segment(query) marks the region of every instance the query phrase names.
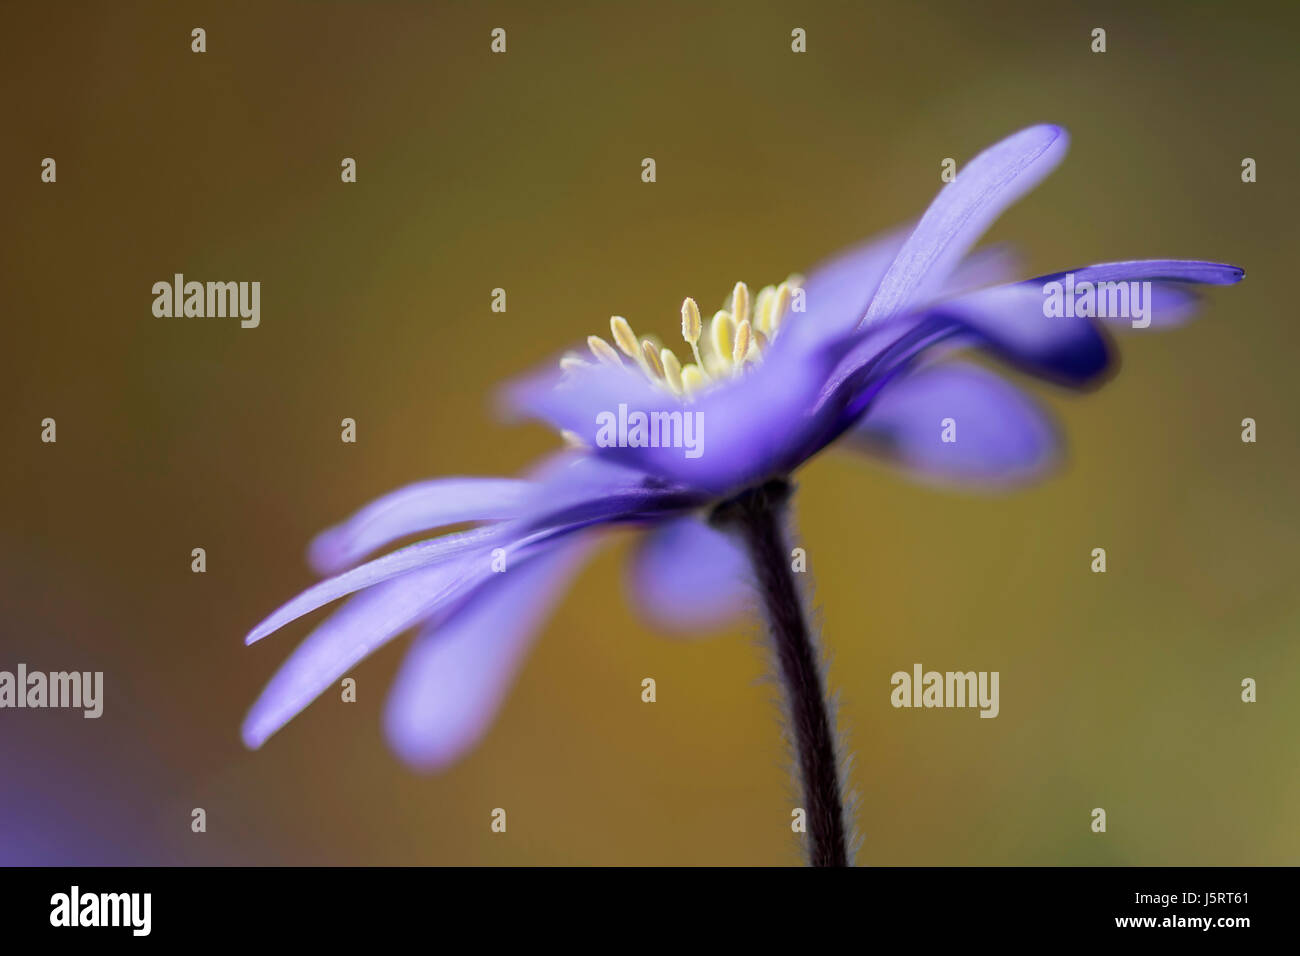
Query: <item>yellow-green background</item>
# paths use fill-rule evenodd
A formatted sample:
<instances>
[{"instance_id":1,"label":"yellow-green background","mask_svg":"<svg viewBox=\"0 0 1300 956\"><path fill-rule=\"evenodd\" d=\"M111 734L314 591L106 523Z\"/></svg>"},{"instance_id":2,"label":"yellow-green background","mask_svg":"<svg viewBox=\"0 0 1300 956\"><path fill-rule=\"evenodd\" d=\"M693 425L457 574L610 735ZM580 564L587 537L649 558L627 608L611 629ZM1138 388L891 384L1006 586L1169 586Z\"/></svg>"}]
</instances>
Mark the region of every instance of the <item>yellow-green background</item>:
<instances>
[{"instance_id":1,"label":"yellow-green background","mask_svg":"<svg viewBox=\"0 0 1300 956\"><path fill-rule=\"evenodd\" d=\"M405 638L357 667L358 703L328 693L257 753L237 739L243 712L310 622L245 649L246 629L313 579L302 559L309 536L387 489L434 474L515 474L556 444L542 428L499 425L490 406L494 385L624 313L638 329L671 335L682 296L718 301L738 277L761 285L918 213L939 186L938 169L1033 121L1067 125L1074 145L1062 169L1000 221L990 238L1019 242L1027 274L1130 256L1207 257L1244 265L1245 283L1213 293L1199 323L1170 333L1125 336L1119 377L1083 398L1039 389L1062 416L1072 449L1065 472L1041 486L1001 499L934 491L842 453L824 455L801 473L799 542L808 549L859 800L864 864L1288 864L1300 854L1296 555L1297 257L1296 7L1292 4L953 3L25 3L0 12L4 298L0 668L105 670L106 714L0 711L0 860L9 862L248 863L785 864L800 858L789 828L790 786L764 657L747 625L699 641L664 639L628 608L621 573L630 538L617 537L580 576L541 636L489 737L453 770L427 778L410 773L384 748L379 714ZM912 665L1001 671L1001 715L891 709L889 674ZM262 282L262 324L152 317L150 285L172 276ZM1109 574L1088 573L1090 549L1108 548ZM508 54L489 54L489 30L507 28ZM343 156L357 158L359 183L338 181ZM1244 676L1259 680L1259 703L1239 702ZM493 807L508 809L508 834L488 831ZM339 442L342 417L358 420L358 444ZM190 549L207 548L208 573L190 573ZM208 833L190 833L190 808L207 809ZM38 181L44 156L57 158L58 184ZM58 419L57 445L38 440L43 417ZM1244 416L1259 421L1258 444L1238 440ZM1095 26L1108 29L1109 53L1088 51ZM1109 833L1089 832L1095 806L1109 811ZM789 52L791 28L807 30L808 53ZM206 28L208 53L190 53L192 27ZM496 286L508 289L508 314L488 310ZM644 156L658 160L658 183L639 181ZM1258 183L1239 181L1244 156L1258 160ZM644 676L658 680L658 703L639 701Z\"/></svg>"}]
</instances>

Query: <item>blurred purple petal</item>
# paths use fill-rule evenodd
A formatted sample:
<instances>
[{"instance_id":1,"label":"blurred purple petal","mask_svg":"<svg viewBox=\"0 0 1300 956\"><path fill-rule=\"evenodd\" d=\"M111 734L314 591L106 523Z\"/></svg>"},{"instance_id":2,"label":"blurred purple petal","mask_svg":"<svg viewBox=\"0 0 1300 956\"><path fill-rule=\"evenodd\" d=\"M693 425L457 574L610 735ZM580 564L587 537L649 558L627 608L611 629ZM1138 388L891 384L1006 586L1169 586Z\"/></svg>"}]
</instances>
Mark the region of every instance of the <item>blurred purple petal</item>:
<instances>
[{"instance_id":1,"label":"blurred purple petal","mask_svg":"<svg viewBox=\"0 0 1300 956\"><path fill-rule=\"evenodd\" d=\"M782 330L782 336L815 337L821 340L843 335L853 329L862 318L878 285L911 230L910 225L859 244L820 264L811 271L804 282L806 312L792 314Z\"/></svg>"},{"instance_id":2,"label":"blurred purple petal","mask_svg":"<svg viewBox=\"0 0 1300 956\"><path fill-rule=\"evenodd\" d=\"M638 609L657 625L670 629L683 631L718 627L747 607L750 599L749 566L743 554L727 535L715 530L696 517L684 517L670 521L648 531L639 543L629 566L629 586Z\"/></svg>"},{"instance_id":3,"label":"blurred purple petal","mask_svg":"<svg viewBox=\"0 0 1300 956\"><path fill-rule=\"evenodd\" d=\"M1039 183L1061 161L1068 146L1068 136L1062 128L1051 125L1039 125L1020 131L987 149L958 170L955 180L940 191L884 276L867 312L866 321L873 322L902 312L936 294L959 261L1004 210Z\"/></svg>"},{"instance_id":4,"label":"blurred purple petal","mask_svg":"<svg viewBox=\"0 0 1300 956\"><path fill-rule=\"evenodd\" d=\"M454 761L479 740L491 723L542 619L563 593L563 586L586 551L585 542L573 541L509 566L507 571L494 574L446 619L422 632L412 647L391 690L385 714L385 729L392 748L411 766L425 770L440 769Z\"/></svg>"},{"instance_id":5,"label":"blurred purple petal","mask_svg":"<svg viewBox=\"0 0 1300 956\"><path fill-rule=\"evenodd\" d=\"M1182 324L1195 314L1201 302L1195 288L1200 285L1228 285L1238 283L1244 276L1244 270L1233 265L1197 260L1132 260L1092 265L1027 280L1022 284L1033 288L1041 300L1047 297L1042 290L1049 283L1062 283L1070 275L1076 288L1081 283L1151 282L1149 303L1145 304L1146 315L1141 319L1153 328L1171 328ZM1133 327L1132 309L1128 315L1101 316L1103 321L1122 327Z\"/></svg>"},{"instance_id":6,"label":"blurred purple petal","mask_svg":"<svg viewBox=\"0 0 1300 956\"><path fill-rule=\"evenodd\" d=\"M310 545L309 560L313 568L323 574L337 573L373 551L402 537L462 522L499 520L518 516L530 486L528 482L508 479L467 477L437 479L410 485L387 494L367 505L346 521L319 534Z\"/></svg>"},{"instance_id":7,"label":"blurred purple petal","mask_svg":"<svg viewBox=\"0 0 1300 956\"><path fill-rule=\"evenodd\" d=\"M1110 366L1111 350L1104 336L1090 319L1085 317L1045 316L1043 306L1044 296L1038 288L1025 282L986 289L934 305L931 313L952 319L974 332L999 354L1032 373L1065 384L1078 386L1092 381Z\"/></svg>"},{"instance_id":8,"label":"blurred purple petal","mask_svg":"<svg viewBox=\"0 0 1300 956\"><path fill-rule=\"evenodd\" d=\"M461 595L474 582L491 573L489 563L480 555L408 574L376 586L352 598L305 639L278 670L251 709L243 724L242 737L247 746L255 749L364 658L403 631L418 624L443 603Z\"/></svg>"},{"instance_id":9,"label":"blurred purple petal","mask_svg":"<svg viewBox=\"0 0 1300 956\"><path fill-rule=\"evenodd\" d=\"M695 401L687 404L628 369L593 366L559 380L559 373L544 373L513 386L505 397L512 408L574 433L600 457L704 494L721 494L744 483L793 466L792 450L802 446L813 423L809 412L834 360L834 347L821 345L807 351L798 348L772 349L763 364L751 367L742 378L728 380L700 394ZM691 428L698 428L698 447L633 447L629 445L600 446L601 415L620 417L624 414L691 416Z\"/></svg>"},{"instance_id":10,"label":"blurred purple petal","mask_svg":"<svg viewBox=\"0 0 1300 956\"><path fill-rule=\"evenodd\" d=\"M245 644L252 644L294 620L343 596L388 580L396 576L446 560L471 551L489 547L491 542L506 539L505 526L491 526L448 535L410 545L339 575L322 581L302 592L274 612L249 632Z\"/></svg>"},{"instance_id":11,"label":"blurred purple petal","mask_svg":"<svg viewBox=\"0 0 1300 956\"><path fill-rule=\"evenodd\" d=\"M1055 429L1046 414L1031 397L989 371L965 363L946 363L921 369L897 379L880 392L855 430L848 433L851 443L935 480L994 485L1019 482L1037 476L1053 464L1060 444ZM946 420L951 418L954 441L943 441Z\"/></svg>"},{"instance_id":12,"label":"blurred purple petal","mask_svg":"<svg viewBox=\"0 0 1300 956\"><path fill-rule=\"evenodd\" d=\"M1146 260L1130 260L1090 265L1076 269L1063 271L1025 281L1037 283L1057 280L1071 272L1078 278L1095 282L1129 280L1160 280L1200 284L1221 285L1235 284L1244 278L1244 269L1228 264L1199 260L1150 259Z\"/></svg>"},{"instance_id":13,"label":"blurred purple petal","mask_svg":"<svg viewBox=\"0 0 1300 956\"><path fill-rule=\"evenodd\" d=\"M631 521L659 516L666 512L687 510L706 502L707 495L649 476L643 471L603 457L577 452L556 458L536 475L529 499L527 515L519 524L525 530L606 522Z\"/></svg>"}]
</instances>

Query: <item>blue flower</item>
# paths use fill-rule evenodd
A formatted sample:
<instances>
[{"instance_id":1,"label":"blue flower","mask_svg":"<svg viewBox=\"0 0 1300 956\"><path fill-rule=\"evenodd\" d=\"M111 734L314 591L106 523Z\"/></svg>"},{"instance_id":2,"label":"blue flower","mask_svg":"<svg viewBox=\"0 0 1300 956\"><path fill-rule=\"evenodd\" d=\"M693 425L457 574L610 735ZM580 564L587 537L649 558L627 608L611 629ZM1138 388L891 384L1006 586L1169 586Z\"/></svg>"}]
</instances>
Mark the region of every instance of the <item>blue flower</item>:
<instances>
[{"instance_id":1,"label":"blue flower","mask_svg":"<svg viewBox=\"0 0 1300 956\"><path fill-rule=\"evenodd\" d=\"M1109 263L1006 284L1001 251L969 253L988 225L1057 166L1068 146L1065 130L1045 124L1020 131L979 154L943 189L916 224L850 250L809 274L766 287L753 297L742 283L709 322L690 299L682 307L687 362L616 317L611 324L613 343L592 336L586 358L574 355L505 389L507 408L555 426L573 445L520 479L447 477L409 486L381 498L312 542L309 559L326 578L274 612L246 637L252 644L313 610L350 595L350 600L305 639L267 686L242 726L248 747L261 744L372 651L410 628L420 629L386 705L386 734L398 754L418 769L443 768L471 747L487 729L542 619L601 531L630 525L646 532L631 567L638 601L656 622L675 628L715 624L742 607L750 561L718 516L727 504L788 477L835 440L889 459L928 479L991 486L1035 479L1055 461L1058 431L1030 397L982 367L951 359L956 351L973 347L1043 379L1081 389L1104 379L1113 351L1101 321L1104 295L1133 294L1104 318L1128 323L1139 306L1151 326L1177 324L1194 310L1197 284L1235 284L1244 271L1208 261L1156 260ZM425 540L361 564L367 556L401 538L465 522L474 528Z\"/></svg>"}]
</instances>

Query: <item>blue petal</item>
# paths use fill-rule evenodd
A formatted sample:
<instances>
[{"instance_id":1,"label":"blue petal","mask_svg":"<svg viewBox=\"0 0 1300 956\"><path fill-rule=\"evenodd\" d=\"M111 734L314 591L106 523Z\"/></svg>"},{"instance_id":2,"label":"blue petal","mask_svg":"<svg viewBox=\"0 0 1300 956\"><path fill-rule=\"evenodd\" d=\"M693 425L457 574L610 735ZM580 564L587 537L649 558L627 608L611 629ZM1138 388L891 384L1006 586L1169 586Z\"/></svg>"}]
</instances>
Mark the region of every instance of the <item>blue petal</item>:
<instances>
[{"instance_id":1,"label":"blue petal","mask_svg":"<svg viewBox=\"0 0 1300 956\"><path fill-rule=\"evenodd\" d=\"M1063 384L1078 386L1094 381L1111 366L1112 351L1105 337L1090 319L1083 317L1049 317L1044 314L1044 298L1040 290L1027 282L982 290L934 305L931 313L951 320L976 334L982 343L1029 372Z\"/></svg>"},{"instance_id":2,"label":"blue petal","mask_svg":"<svg viewBox=\"0 0 1300 956\"><path fill-rule=\"evenodd\" d=\"M525 481L496 478L452 478L448 477L413 484L387 494L367 505L346 521L319 534L310 545L309 559L313 568L323 574L336 573L383 546L403 537L457 523L497 520L515 517L520 513L531 485Z\"/></svg>"},{"instance_id":3,"label":"blue petal","mask_svg":"<svg viewBox=\"0 0 1300 956\"><path fill-rule=\"evenodd\" d=\"M936 295L953 269L1003 211L1035 186L1061 161L1068 146L1068 134L1060 127L1041 124L1021 131L983 151L958 171L955 179L940 191L884 276L867 312L866 321L873 322L902 313Z\"/></svg>"},{"instance_id":4,"label":"blue petal","mask_svg":"<svg viewBox=\"0 0 1300 956\"><path fill-rule=\"evenodd\" d=\"M581 540L568 542L496 573L447 618L424 631L412 646L389 695L384 726L392 748L410 765L421 770L439 769L453 762L480 739L494 718L530 642L586 550Z\"/></svg>"},{"instance_id":5,"label":"blue petal","mask_svg":"<svg viewBox=\"0 0 1300 956\"><path fill-rule=\"evenodd\" d=\"M676 631L701 630L720 627L750 604L749 567L744 555L728 536L711 528L697 517L682 517L652 528L645 534L629 564L629 588L638 609L657 626Z\"/></svg>"},{"instance_id":6,"label":"blue petal","mask_svg":"<svg viewBox=\"0 0 1300 956\"><path fill-rule=\"evenodd\" d=\"M417 571L374 587L352 598L301 642L269 682L243 722L242 735L246 746L257 748L365 657L405 630L418 624L443 604L463 594L472 583L490 573L488 561L475 558L476 578L469 574L464 559L434 568Z\"/></svg>"},{"instance_id":7,"label":"blue petal","mask_svg":"<svg viewBox=\"0 0 1300 956\"><path fill-rule=\"evenodd\" d=\"M684 403L630 369L599 366L583 369L562 379L558 373L546 372L511 388L506 397L511 408L576 434L597 456L705 496L717 495L797 465L793 452L807 443L809 431L817 426L810 413L836 356L834 344L820 344L807 350L795 347L772 348L762 365L751 367L744 376L722 382L699 395L694 402ZM675 414L692 416L691 423L699 428L697 448L679 442L671 447L634 447L623 443L603 448L599 440L604 416Z\"/></svg>"},{"instance_id":8,"label":"blue petal","mask_svg":"<svg viewBox=\"0 0 1300 956\"><path fill-rule=\"evenodd\" d=\"M1137 260L1085 266L1008 285L997 286L941 302L931 308L930 314L949 318L977 335L984 344L1027 371L1071 386L1093 383L1110 366L1112 350L1095 321L1087 316L1045 314L1049 283L1062 283L1067 274L1073 274L1075 283L1151 281L1148 315L1151 327L1169 327L1187 320L1200 302L1194 290L1197 284L1230 284L1240 280L1244 274L1238 267L1209 262L1185 260ZM1106 319L1122 326L1131 326L1131 318Z\"/></svg>"},{"instance_id":9,"label":"blue petal","mask_svg":"<svg viewBox=\"0 0 1300 956\"><path fill-rule=\"evenodd\" d=\"M444 562L469 553L480 552L498 542L506 540L506 526L500 525L467 531L413 544L312 586L283 605L250 631L244 642L251 644L274 632L288 623L339 598L410 572Z\"/></svg>"},{"instance_id":10,"label":"blue petal","mask_svg":"<svg viewBox=\"0 0 1300 956\"><path fill-rule=\"evenodd\" d=\"M1209 260L1134 260L1097 264L1039 277L1025 282L1041 294L1043 286L1051 282L1063 282L1067 275L1073 275L1075 283L1130 282L1152 282L1148 317L1151 328L1171 328L1182 324L1194 315L1200 303L1196 288L1200 285L1231 285L1243 280L1245 272L1239 267ZM1105 316L1102 321L1122 327L1132 327L1131 317Z\"/></svg>"},{"instance_id":11,"label":"blue petal","mask_svg":"<svg viewBox=\"0 0 1300 956\"><path fill-rule=\"evenodd\" d=\"M1048 416L1031 397L990 372L966 363L944 363L920 369L891 382L879 393L856 428L847 434L850 445L888 459L931 480L990 486L1019 483L1039 476L1053 464L1061 442ZM953 441L943 441L949 424Z\"/></svg>"}]
</instances>

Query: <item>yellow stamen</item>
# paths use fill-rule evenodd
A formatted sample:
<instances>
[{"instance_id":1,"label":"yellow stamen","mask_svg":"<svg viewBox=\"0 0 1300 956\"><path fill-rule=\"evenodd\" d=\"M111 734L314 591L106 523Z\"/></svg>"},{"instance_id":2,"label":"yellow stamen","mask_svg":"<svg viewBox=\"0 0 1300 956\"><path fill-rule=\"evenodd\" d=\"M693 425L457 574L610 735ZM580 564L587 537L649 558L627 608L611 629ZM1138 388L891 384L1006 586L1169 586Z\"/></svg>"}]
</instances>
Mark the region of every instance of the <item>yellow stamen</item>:
<instances>
[{"instance_id":1,"label":"yellow stamen","mask_svg":"<svg viewBox=\"0 0 1300 956\"><path fill-rule=\"evenodd\" d=\"M749 354L751 343L751 325L748 318L738 323L732 353L732 360L738 371L742 368Z\"/></svg>"},{"instance_id":2,"label":"yellow stamen","mask_svg":"<svg viewBox=\"0 0 1300 956\"><path fill-rule=\"evenodd\" d=\"M575 353L570 352L561 357L559 364L563 372L573 372L581 369L590 367L590 363Z\"/></svg>"},{"instance_id":3,"label":"yellow stamen","mask_svg":"<svg viewBox=\"0 0 1300 956\"><path fill-rule=\"evenodd\" d=\"M748 286L743 282L737 282L733 289L731 312L737 324L742 323L750 318L750 296Z\"/></svg>"},{"instance_id":4,"label":"yellow stamen","mask_svg":"<svg viewBox=\"0 0 1300 956\"><path fill-rule=\"evenodd\" d=\"M665 370L655 346L648 338L642 341L642 352L646 364L653 373L656 380L663 380L665 376Z\"/></svg>"},{"instance_id":5,"label":"yellow stamen","mask_svg":"<svg viewBox=\"0 0 1300 956\"><path fill-rule=\"evenodd\" d=\"M792 291L790 286L786 283L782 283L775 291L771 308L769 328L769 332L774 336L778 330L791 301Z\"/></svg>"},{"instance_id":6,"label":"yellow stamen","mask_svg":"<svg viewBox=\"0 0 1300 956\"><path fill-rule=\"evenodd\" d=\"M701 316L696 302L688 296L683 302L681 309L683 338L691 347L697 365L703 365L698 346L702 330Z\"/></svg>"},{"instance_id":7,"label":"yellow stamen","mask_svg":"<svg viewBox=\"0 0 1300 956\"><path fill-rule=\"evenodd\" d=\"M587 343L594 357L604 364L615 367L619 367L623 364L618 354L608 342L596 335L590 335L587 339Z\"/></svg>"},{"instance_id":8,"label":"yellow stamen","mask_svg":"<svg viewBox=\"0 0 1300 956\"><path fill-rule=\"evenodd\" d=\"M674 394L681 395L683 392L682 367L677 357L671 350L664 348L660 354L660 358L664 373L665 380Z\"/></svg>"},{"instance_id":9,"label":"yellow stamen","mask_svg":"<svg viewBox=\"0 0 1300 956\"><path fill-rule=\"evenodd\" d=\"M685 341L692 344L698 343L701 333L701 318L697 304L692 298L686 297L683 302L681 309L682 323L682 334Z\"/></svg>"},{"instance_id":10,"label":"yellow stamen","mask_svg":"<svg viewBox=\"0 0 1300 956\"><path fill-rule=\"evenodd\" d=\"M762 288L757 297L755 305L755 331L766 333L770 328L771 308L775 292L775 286L769 285Z\"/></svg>"},{"instance_id":11,"label":"yellow stamen","mask_svg":"<svg viewBox=\"0 0 1300 956\"><path fill-rule=\"evenodd\" d=\"M708 382L699 366L692 364L685 366L682 370L681 376L684 394L690 397L702 390Z\"/></svg>"},{"instance_id":12,"label":"yellow stamen","mask_svg":"<svg viewBox=\"0 0 1300 956\"><path fill-rule=\"evenodd\" d=\"M611 332L615 343L624 355L639 361L641 350L636 336L626 319L621 316L611 316L610 321Z\"/></svg>"},{"instance_id":13,"label":"yellow stamen","mask_svg":"<svg viewBox=\"0 0 1300 956\"><path fill-rule=\"evenodd\" d=\"M664 348L658 336L638 337L625 318L611 315L610 324L613 344L599 336L588 336L587 343L591 353L600 364L625 368L625 358L632 360L653 384L686 401L721 380L741 375L749 364L759 365L792 304L794 295L800 288L804 278L794 273L782 284L763 286L755 296L744 282L736 282L726 307L713 314L706 331L696 300L687 296L681 304L682 337L690 347L694 362L684 366L672 349ZM560 359L561 370L568 375L592 367L588 357L569 352ZM702 337L707 340L703 349L699 343Z\"/></svg>"},{"instance_id":14,"label":"yellow stamen","mask_svg":"<svg viewBox=\"0 0 1300 956\"><path fill-rule=\"evenodd\" d=\"M710 339L714 355L723 359L730 358L734 336L734 328L730 314L725 310L719 310L713 317L710 328Z\"/></svg>"},{"instance_id":15,"label":"yellow stamen","mask_svg":"<svg viewBox=\"0 0 1300 956\"><path fill-rule=\"evenodd\" d=\"M732 368L729 356L725 358L716 354L710 353L705 360L705 365L702 370L705 374L706 378L713 378L720 379L726 377Z\"/></svg>"}]
</instances>

